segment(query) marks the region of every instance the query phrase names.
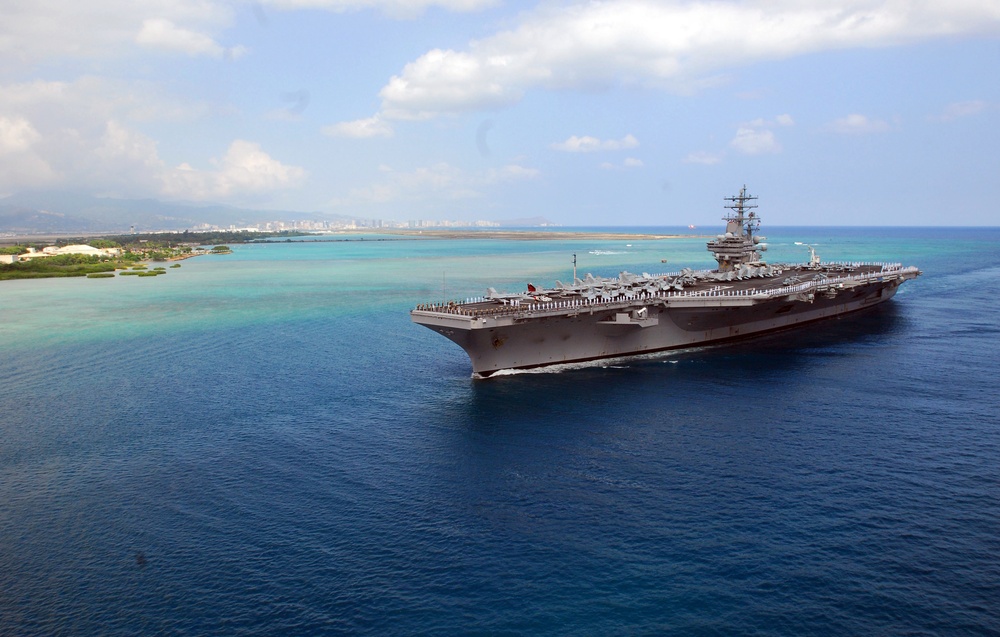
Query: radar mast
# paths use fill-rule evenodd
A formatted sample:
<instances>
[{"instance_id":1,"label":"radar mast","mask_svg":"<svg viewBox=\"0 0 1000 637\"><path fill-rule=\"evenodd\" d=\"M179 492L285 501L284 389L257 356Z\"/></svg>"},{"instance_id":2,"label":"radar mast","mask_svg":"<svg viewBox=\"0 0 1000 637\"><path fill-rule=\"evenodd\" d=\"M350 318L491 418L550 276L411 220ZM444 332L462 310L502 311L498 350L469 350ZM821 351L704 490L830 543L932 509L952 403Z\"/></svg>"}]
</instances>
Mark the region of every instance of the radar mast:
<instances>
[{"instance_id":1,"label":"radar mast","mask_svg":"<svg viewBox=\"0 0 1000 637\"><path fill-rule=\"evenodd\" d=\"M723 272L738 269L741 265L761 263L759 251L766 251L766 244L759 243L765 238L754 234L759 230L760 220L755 211L757 197L749 195L744 184L738 195L723 198L727 203L723 206L731 211L722 218L727 224L725 234L718 236L715 240L708 242L707 247L714 255L719 265L718 270Z\"/></svg>"},{"instance_id":2,"label":"radar mast","mask_svg":"<svg viewBox=\"0 0 1000 637\"><path fill-rule=\"evenodd\" d=\"M758 206L755 202L759 198L747 194L745 184L738 195L724 198L729 203L723 206L733 211L722 219L728 222L726 232L731 232L752 240L754 233L759 229L760 220L754 211Z\"/></svg>"}]
</instances>

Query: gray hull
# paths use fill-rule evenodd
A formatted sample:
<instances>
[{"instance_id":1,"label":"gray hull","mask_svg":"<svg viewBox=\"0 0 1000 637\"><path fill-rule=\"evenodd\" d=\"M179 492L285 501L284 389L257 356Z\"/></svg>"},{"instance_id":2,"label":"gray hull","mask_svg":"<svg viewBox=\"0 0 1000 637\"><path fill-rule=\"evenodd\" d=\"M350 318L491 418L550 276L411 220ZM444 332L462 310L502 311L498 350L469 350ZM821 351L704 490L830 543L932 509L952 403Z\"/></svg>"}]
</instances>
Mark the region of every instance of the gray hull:
<instances>
[{"instance_id":1,"label":"gray hull","mask_svg":"<svg viewBox=\"0 0 1000 637\"><path fill-rule=\"evenodd\" d=\"M892 298L902 282L919 274L914 268L879 277L867 277L839 285L817 285L788 292L705 295L701 294L651 295L645 298L609 303L566 303L559 307L503 312L495 316L484 313L419 309L411 312L412 319L452 340L468 353L475 376L485 377L504 369L519 369L620 357L695 346L747 337L842 315L876 305Z\"/></svg>"},{"instance_id":2,"label":"gray hull","mask_svg":"<svg viewBox=\"0 0 1000 637\"><path fill-rule=\"evenodd\" d=\"M411 312L411 319L451 339L468 353L475 375L485 377L505 369L520 369L636 355L726 341L793 327L857 311L890 300L903 282L921 274L917 268L885 263L822 263L812 246L796 242L810 250L810 263L799 265L772 264L760 259L767 246L757 231L760 225L755 196L748 194L745 185L736 196L727 197L726 231L705 245L719 263L716 270L653 275L621 273L617 279L591 276L577 280L574 254L574 281L569 286L557 281L555 288L539 290L530 283L525 293L502 294L490 287L485 298L419 306Z\"/></svg>"}]
</instances>

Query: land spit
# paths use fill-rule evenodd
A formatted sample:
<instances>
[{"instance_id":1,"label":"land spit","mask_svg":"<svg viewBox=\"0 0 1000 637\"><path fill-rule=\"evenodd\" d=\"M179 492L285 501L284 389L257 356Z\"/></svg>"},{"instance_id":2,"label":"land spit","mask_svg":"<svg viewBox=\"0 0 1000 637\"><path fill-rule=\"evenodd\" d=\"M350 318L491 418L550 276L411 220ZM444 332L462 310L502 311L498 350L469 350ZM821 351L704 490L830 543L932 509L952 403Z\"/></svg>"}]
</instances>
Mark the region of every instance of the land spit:
<instances>
[{"instance_id":1,"label":"land spit","mask_svg":"<svg viewBox=\"0 0 1000 637\"><path fill-rule=\"evenodd\" d=\"M353 238L362 235L382 235L400 238L466 239L528 240L596 240L600 241L613 240L633 241L675 239L709 239L713 236L697 234L665 234L626 232L545 231L533 230L487 230L465 229L419 229L397 228L359 228L357 229L328 231L319 233L305 232L300 236L314 236L341 237L337 240L359 240ZM23 243L51 243L71 236L80 240L103 238L114 235L107 233L76 233L63 235L47 234L31 235L19 234L0 237L0 246L11 246ZM185 243L197 246L197 234L193 234Z\"/></svg>"},{"instance_id":2,"label":"land spit","mask_svg":"<svg viewBox=\"0 0 1000 637\"><path fill-rule=\"evenodd\" d=\"M512 240L649 240L692 238L709 238L706 236L691 234L661 234L617 232L548 231L524 230L475 230L453 229L408 229L382 228L369 230L351 231L356 232L401 236L448 239L489 239Z\"/></svg>"}]
</instances>

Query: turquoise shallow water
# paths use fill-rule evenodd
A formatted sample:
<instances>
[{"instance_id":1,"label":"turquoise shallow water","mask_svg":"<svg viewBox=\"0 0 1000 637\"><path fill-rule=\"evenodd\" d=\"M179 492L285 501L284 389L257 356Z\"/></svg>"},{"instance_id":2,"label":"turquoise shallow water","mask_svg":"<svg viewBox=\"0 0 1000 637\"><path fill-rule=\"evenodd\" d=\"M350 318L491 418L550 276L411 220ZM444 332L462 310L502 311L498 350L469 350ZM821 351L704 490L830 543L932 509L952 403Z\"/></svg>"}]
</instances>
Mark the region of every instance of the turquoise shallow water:
<instances>
[{"instance_id":1,"label":"turquoise shallow water","mask_svg":"<svg viewBox=\"0 0 1000 637\"><path fill-rule=\"evenodd\" d=\"M678 634L982 634L1000 631L1000 478L1000 401L996 396L1000 229L773 229L767 231L771 260L803 260L808 254L793 241L812 243L824 259L902 261L926 272L883 308L809 330L626 363L474 381L462 350L409 320L407 311L417 303L569 279L575 252L581 273L653 272L711 265L702 238L648 242L447 240L362 241L236 246L233 255L197 257L155 279L17 281L0 283L0 442L0 634L434 633Z\"/></svg>"}]
</instances>

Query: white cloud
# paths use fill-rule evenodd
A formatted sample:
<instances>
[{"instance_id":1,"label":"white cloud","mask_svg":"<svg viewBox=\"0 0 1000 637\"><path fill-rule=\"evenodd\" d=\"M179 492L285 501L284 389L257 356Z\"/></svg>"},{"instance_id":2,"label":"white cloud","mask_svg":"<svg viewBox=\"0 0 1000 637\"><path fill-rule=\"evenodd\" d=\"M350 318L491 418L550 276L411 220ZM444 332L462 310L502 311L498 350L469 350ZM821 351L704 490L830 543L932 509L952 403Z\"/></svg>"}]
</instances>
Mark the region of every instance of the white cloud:
<instances>
[{"instance_id":1,"label":"white cloud","mask_svg":"<svg viewBox=\"0 0 1000 637\"><path fill-rule=\"evenodd\" d=\"M684 158L683 163L689 163L707 165L714 165L720 163L724 159L725 155L724 153L711 153L704 151L697 151L689 154Z\"/></svg>"},{"instance_id":2,"label":"white cloud","mask_svg":"<svg viewBox=\"0 0 1000 637\"><path fill-rule=\"evenodd\" d=\"M128 45L150 46L182 54L238 57L247 51L241 46L225 47L217 42L216 34L233 24L233 3L216 0L158 0L154 2L135 2L131 0L88 0L84 2L71 2L67 0L34 0L30 2L6 2L0 14L0 58L26 65L50 59L129 56L133 50Z\"/></svg>"},{"instance_id":3,"label":"white cloud","mask_svg":"<svg viewBox=\"0 0 1000 637\"><path fill-rule=\"evenodd\" d=\"M19 189L43 186L54 179L53 169L35 149L42 137L29 120L23 117L7 117L0 115L0 192L14 192Z\"/></svg>"},{"instance_id":4,"label":"white cloud","mask_svg":"<svg viewBox=\"0 0 1000 637\"><path fill-rule=\"evenodd\" d=\"M973 100L971 101L957 102L947 105L942 113L935 118L941 121L950 121L957 119L976 115L982 113L987 109L988 105L984 100Z\"/></svg>"},{"instance_id":5,"label":"white cloud","mask_svg":"<svg viewBox=\"0 0 1000 637\"><path fill-rule=\"evenodd\" d=\"M337 137L357 138L390 137L393 135L393 129L391 125L378 116L374 117L339 123L327 126L322 128L322 132L328 136Z\"/></svg>"},{"instance_id":6,"label":"white cloud","mask_svg":"<svg viewBox=\"0 0 1000 637\"><path fill-rule=\"evenodd\" d=\"M148 196L158 193L165 168L157 153L157 144L137 129L148 120L184 121L204 113L205 106L181 104L165 97L147 83L119 82L93 77L84 77L72 82L35 81L17 84L0 85L0 191L14 192L27 188L81 188L126 196Z\"/></svg>"},{"instance_id":7,"label":"white cloud","mask_svg":"<svg viewBox=\"0 0 1000 637\"><path fill-rule=\"evenodd\" d=\"M203 107L175 104L145 84L116 82L86 76L74 82L33 82L0 86L0 192L14 192L31 187L78 188L120 196L173 196L188 199L238 199L296 186L305 179L305 170L276 161L253 142L235 140L213 171L197 171L187 166L169 169L160 157L156 142L138 129L148 119L183 121L203 112Z\"/></svg>"},{"instance_id":8,"label":"white cloud","mask_svg":"<svg viewBox=\"0 0 1000 637\"><path fill-rule=\"evenodd\" d=\"M163 164L158 155L156 143L150 138L140 133L128 129L116 121L109 121L106 126L105 131L94 151L94 155L108 165L114 165L127 169L130 181L140 178L150 179L163 169Z\"/></svg>"},{"instance_id":9,"label":"white cloud","mask_svg":"<svg viewBox=\"0 0 1000 637\"><path fill-rule=\"evenodd\" d=\"M523 90L517 68L508 65L508 60L501 56L482 59L468 54L434 49L405 66L401 76L393 76L379 94L382 99L382 112L391 119L427 119L445 112L458 112L482 110L513 104L523 96Z\"/></svg>"},{"instance_id":10,"label":"white cloud","mask_svg":"<svg viewBox=\"0 0 1000 637\"><path fill-rule=\"evenodd\" d=\"M164 167L157 154L155 142L138 132L127 128L119 122L110 119L104 125L82 128L49 128L21 119L15 128L16 152L0 152L0 189L11 191L37 187L54 188L85 188L106 193L148 196L157 189L158 175ZM0 129L4 128L5 118L0 118Z\"/></svg>"},{"instance_id":11,"label":"white cloud","mask_svg":"<svg viewBox=\"0 0 1000 637\"><path fill-rule=\"evenodd\" d=\"M178 52L191 56L206 55L210 57L220 58L225 54L225 49L208 35L179 27L169 20L160 18L145 20L135 39L138 44L148 47L173 52Z\"/></svg>"},{"instance_id":12,"label":"white cloud","mask_svg":"<svg viewBox=\"0 0 1000 637\"><path fill-rule=\"evenodd\" d=\"M500 4L499 0L265 0L265 4L280 9L322 9L335 12L342 12L366 9L376 9L389 16L403 18L411 18L419 15L429 8L435 7L458 12L469 12L478 11L496 6Z\"/></svg>"},{"instance_id":13,"label":"white cloud","mask_svg":"<svg viewBox=\"0 0 1000 637\"><path fill-rule=\"evenodd\" d=\"M552 149L568 152L580 152L611 151L635 148L639 145L638 141L633 135L629 134L619 140L603 140L589 136L573 136L562 142L550 144Z\"/></svg>"},{"instance_id":14,"label":"white cloud","mask_svg":"<svg viewBox=\"0 0 1000 637\"><path fill-rule=\"evenodd\" d=\"M730 141L730 146L740 153L750 155L781 153L782 147L776 138L772 129L776 127L787 127L795 125L793 118L787 114L782 114L771 120L760 118L741 124L738 128L734 138ZM704 161L700 162L693 161L688 163L709 163Z\"/></svg>"},{"instance_id":15,"label":"white cloud","mask_svg":"<svg viewBox=\"0 0 1000 637\"><path fill-rule=\"evenodd\" d=\"M640 168L644 166L644 162L637 158L629 157L624 160L620 165L615 164L611 162L602 162L599 167L604 170L618 170Z\"/></svg>"},{"instance_id":16,"label":"white cloud","mask_svg":"<svg viewBox=\"0 0 1000 637\"><path fill-rule=\"evenodd\" d=\"M377 10L392 17L413 18L430 8L459 12L471 12L498 6L502 0L263 0L259 3L222 0L8 0L0 4L0 56L9 70L10 63L29 64L60 58L120 57L132 55L130 44L189 55L203 55L235 59L247 54L247 48L238 44L228 45L221 41L224 31L234 25L237 12L247 11L247 4L262 16L261 6L292 10L324 9L334 11Z\"/></svg>"},{"instance_id":17,"label":"white cloud","mask_svg":"<svg viewBox=\"0 0 1000 637\"><path fill-rule=\"evenodd\" d=\"M158 154L156 141L116 121L108 121L100 132L72 129L39 134L29 121L0 117L0 190L12 192L31 187L84 188L116 196L148 196L152 194L195 200L243 200L252 195L260 195L300 185L307 175L303 168L283 164L269 156L258 144L242 140L233 141L223 159L213 161L216 169L205 171L196 170L186 163L169 170Z\"/></svg>"},{"instance_id":18,"label":"white cloud","mask_svg":"<svg viewBox=\"0 0 1000 637\"><path fill-rule=\"evenodd\" d=\"M772 120L768 120L763 118L758 118L744 124L744 126L752 128L773 128L779 126L783 127L794 126L794 119L789 114L784 114L776 117Z\"/></svg>"},{"instance_id":19,"label":"white cloud","mask_svg":"<svg viewBox=\"0 0 1000 637\"><path fill-rule=\"evenodd\" d=\"M526 167L516 164L509 164L498 170L493 170L487 173L484 181L489 184L522 180L535 179L540 175L540 171L536 169Z\"/></svg>"},{"instance_id":20,"label":"white cloud","mask_svg":"<svg viewBox=\"0 0 1000 637\"><path fill-rule=\"evenodd\" d=\"M222 163L219 181L221 194L228 194L235 189L241 192L256 192L287 188L298 185L306 177L306 171L301 167L287 166L272 158L260 148L259 144L243 140L235 140L231 145Z\"/></svg>"},{"instance_id":21,"label":"white cloud","mask_svg":"<svg viewBox=\"0 0 1000 637\"><path fill-rule=\"evenodd\" d=\"M232 47L225 49L225 57L230 60L234 61L240 59L249 53L250 49L242 45L237 45Z\"/></svg>"},{"instance_id":22,"label":"white cloud","mask_svg":"<svg viewBox=\"0 0 1000 637\"><path fill-rule=\"evenodd\" d=\"M0 114L0 155L5 155L26 152L41 137L28 120L22 117L5 117Z\"/></svg>"},{"instance_id":23,"label":"white cloud","mask_svg":"<svg viewBox=\"0 0 1000 637\"><path fill-rule=\"evenodd\" d=\"M1000 4L987 2L908 3L897 0L841 0L837 2L702 1L665 3L654 0L595 1L568 5L547 4L524 14L517 26L487 38L471 41L465 50L432 49L406 66L381 89L382 113L390 119L419 119L449 114L506 107L518 101L530 89L586 89L634 85L653 85L683 91L728 68L827 50L896 45L939 37L1000 32Z\"/></svg>"},{"instance_id":24,"label":"white cloud","mask_svg":"<svg viewBox=\"0 0 1000 637\"><path fill-rule=\"evenodd\" d=\"M871 119L864 115L860 114L850 114L848 116L835 120L827 125L826 129L836 133L847 134L864 134L885 132L890 130L890 125L883 120L875 119Z\"/></svg>"},{"instance_id":25,"label":"white cloud","mask_svg":"<svg viewBox=\"0 0 1000 637\"><path fill-rule=\"evenodd\" d=\"M83 76L71 82L37 80L29 82L0 85L0 115L27 117L41 134L59 128L68 129L103 128L108 120L124 120L139 122L155 120L164 121L186 121L205 115L208 110L206 105L195 100L182 102L163 94L155 84L148 82L126 82L91 76Z\"/></svg>"},{"instance_id":26,"label":"white cloud","mask_svg":"<svg viewBox=\"0 0 1000 637\"><path fill-rule=\"evenodd\" d=\"M164 193L176 197L200 200L211 199L225 199L295 187L301 184L306 176L306 171L300 167L285 165L269 156L257 143L244 140L235 140L231 144L224 158L212 161L218 169L207 171L194 170L187 162L163 175Z\"/></svg>"},{"instance_id":27,"label":"white cloud","mask_svg":"<svg viewBox=\"0 0 1000 637\"><path fill-rule=\"evenodd\" d=\"M740 153L751 155L780 153L781 147L775 138L773 131L766 129L751 127L739 127L735 136L729 145Z\"/></svg>"},{"instance_id":28,"label":"white cloud","mask_svg":"<svg viewBox=\"0 0 1000 637\"><path fill-rule=\"evenodd\" d=\"M50 82L38 81L0 86L0 144L9 152L0 152L0 190L12 191L36 187L91 188L105 192L127 190L133 193L155 185L149 171L156 161L147 161L150 155L155 156L155 144L129 130L125 122L139 120L160 107L154 104L157 96L154 92L141 90L139 85L109 82L86 76L74 82Z\"/></svg>"}]
</instances>

